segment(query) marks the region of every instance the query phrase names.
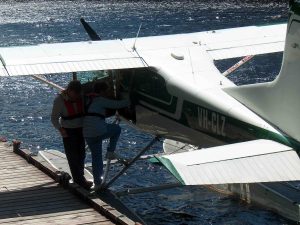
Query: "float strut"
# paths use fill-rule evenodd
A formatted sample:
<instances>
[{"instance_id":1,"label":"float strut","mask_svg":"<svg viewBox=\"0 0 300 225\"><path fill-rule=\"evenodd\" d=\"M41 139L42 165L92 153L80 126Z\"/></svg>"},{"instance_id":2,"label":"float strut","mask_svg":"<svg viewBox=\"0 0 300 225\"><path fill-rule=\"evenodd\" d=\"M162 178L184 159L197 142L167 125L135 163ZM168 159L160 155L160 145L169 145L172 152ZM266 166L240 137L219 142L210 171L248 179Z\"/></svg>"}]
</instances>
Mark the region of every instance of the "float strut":
<instances>
[{"instance_id":1,"label":"float strut","mask_svg":"<svg viewBox=\"0 0 300 225\"><path fill-rule=\"evenodd\" d=\"M137 154L134 158L129 161L127 165L124 166L122 170L111 179L108 183L103 185L103 188L107 188L113 183L122 175L130 168L132 164L133 164L147 151L158 141L159 141L159 137L157 135L150 143Z\"/></svg>"}]
</instances>

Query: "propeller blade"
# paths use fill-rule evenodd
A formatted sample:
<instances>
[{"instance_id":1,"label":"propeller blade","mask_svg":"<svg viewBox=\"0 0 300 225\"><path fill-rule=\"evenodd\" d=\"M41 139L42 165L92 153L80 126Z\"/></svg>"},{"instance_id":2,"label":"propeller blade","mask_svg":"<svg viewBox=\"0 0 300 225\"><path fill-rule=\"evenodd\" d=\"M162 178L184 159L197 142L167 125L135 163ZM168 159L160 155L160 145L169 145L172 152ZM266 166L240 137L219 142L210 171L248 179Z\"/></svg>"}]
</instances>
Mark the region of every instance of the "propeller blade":
<instances>
[{"instance_id":1,"label":"propeller blade","mask_svg":"<svg viewBox=\"0 0 300 225\"><path fill-rule=\"evenodd\" d=\"M96 32L84 19L85 18L81 18L80 21L84 28L87 33L93 42L94 41L98 41L102 39L100 37Z\"/></svg>"}]
</instances>

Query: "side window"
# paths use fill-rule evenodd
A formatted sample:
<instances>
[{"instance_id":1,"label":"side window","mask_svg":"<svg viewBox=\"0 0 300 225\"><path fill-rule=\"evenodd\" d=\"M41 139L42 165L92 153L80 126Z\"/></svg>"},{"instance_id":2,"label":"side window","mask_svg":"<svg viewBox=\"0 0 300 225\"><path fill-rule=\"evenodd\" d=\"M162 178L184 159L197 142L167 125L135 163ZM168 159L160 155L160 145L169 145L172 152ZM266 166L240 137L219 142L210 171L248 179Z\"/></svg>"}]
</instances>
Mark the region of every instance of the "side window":
<instances>
[{"instance_id":1,"label":"side window","mask_svg":"<svg viewBox=\"0 0 300 225\"><path fill-rule=\"evenodd\" d=\"M166 83L163 77L149 70L145 69L140 69L136 71L135 76L135 81L136 89L139 93L143 95L143 94L161 101L168 103L172 100L172 96L168 93L166 86Z\"/></svg>"},{"instance_id":2,"label":"side window","mask_svg":"<svg viewBox=\"0 0 300 225\"><path fill-rule=\"evenodd\" d=\"M107 78L108 76L108 72L106 71L90 71L86 72L77 72L77 78L82 84L93 81L100 79Z\"/></svg>"}]
</instances>

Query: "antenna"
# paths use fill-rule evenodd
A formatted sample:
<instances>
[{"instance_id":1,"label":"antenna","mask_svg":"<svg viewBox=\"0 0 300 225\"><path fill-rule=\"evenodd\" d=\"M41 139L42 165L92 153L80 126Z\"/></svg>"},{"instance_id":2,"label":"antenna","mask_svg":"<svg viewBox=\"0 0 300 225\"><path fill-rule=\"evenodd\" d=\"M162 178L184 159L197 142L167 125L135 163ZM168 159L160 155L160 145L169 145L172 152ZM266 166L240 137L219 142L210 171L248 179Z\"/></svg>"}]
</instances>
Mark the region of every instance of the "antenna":
<instances>
[{"instance_id":1,"label":"antenna","mask_svg":"<svg viewBox=\"0 0 300 225\"><path fill-rule=\"evenodd\" d=\"M192 58L190 53L190 49L188 48L189 57L190 59L190 63L192 71L193 76L194 74L194 66L193 68Z\"/></svg>"},{"instance_id":2,"label":"antenna","mask_svg":"<svg viewBox=\"0 0 300 225\"><path fill-rule=\"evenodd\" d=\"M135 47L137 39L138 39L139 35L142 25L142 23L141 23L138 30L134 43L132 49L134 52L136 49L136 47Z\"/></svg>"}]
</instances>

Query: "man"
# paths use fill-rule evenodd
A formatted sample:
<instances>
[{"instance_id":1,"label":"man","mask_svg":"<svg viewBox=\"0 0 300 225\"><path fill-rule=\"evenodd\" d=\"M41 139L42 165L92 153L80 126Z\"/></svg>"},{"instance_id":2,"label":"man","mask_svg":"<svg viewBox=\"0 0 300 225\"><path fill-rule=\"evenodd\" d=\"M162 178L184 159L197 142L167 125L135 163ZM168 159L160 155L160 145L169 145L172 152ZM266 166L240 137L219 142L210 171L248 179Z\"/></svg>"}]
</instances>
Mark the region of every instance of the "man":
<instances>
[{"instance_id":1,"label":"man","mask_svg":"<svg viewBox=\"0 0 300 225\"><path fill-rule=\"evenodd\" d=\"M81 83L76 80L70 82L65 90L55 98L52 111L51 117L51 121L53 125L60 133L63 139L64 148L74 182L80 185L84 188L88 190L90 189L93 183L86 180L84 176L85 147L85 142L83 136L82 129L82 125L84 113L84 105L82 96L81 91Z\"/></svg>"},{"instance_id":2,"label":"man","mask_svg":"<svg viewBox=\"0 0 300 225\"><path fill-rule=\"evenodd\" d=\"M129 106L129 102L126 100L112 100L107 98L108 94L107 93L108 87L106 83L100 81L96 81L94 85L94 93L87 98L86 103L86 113L83 124L83 133L87 143L91 151L92 155L92 168L94 180L94 190L98 192L101 188L101 178L103 171L102 148L102 143L103 139L109 138L110 142L107 151L106 158L110 159L119 158L115 153L117 142L121 132L120 126L116 124L109 124L105 122L105 115L107 109L118 109L123 108Z\"/></svg>"}]
</instances>

